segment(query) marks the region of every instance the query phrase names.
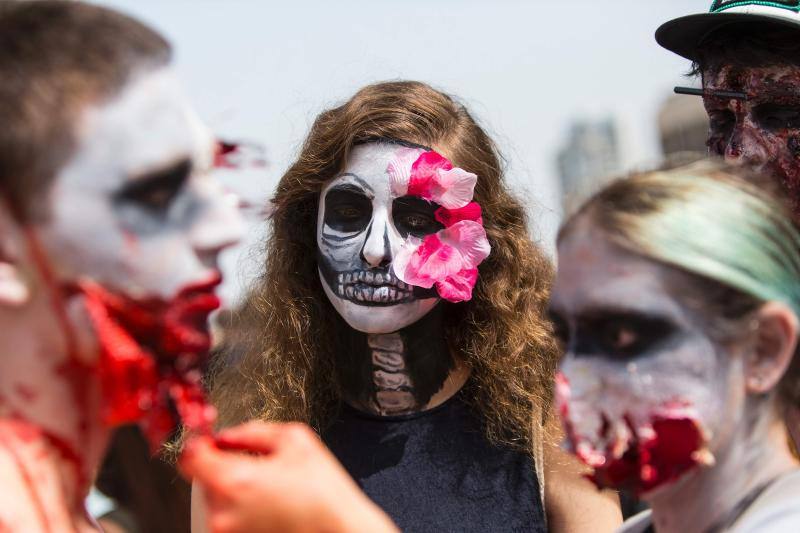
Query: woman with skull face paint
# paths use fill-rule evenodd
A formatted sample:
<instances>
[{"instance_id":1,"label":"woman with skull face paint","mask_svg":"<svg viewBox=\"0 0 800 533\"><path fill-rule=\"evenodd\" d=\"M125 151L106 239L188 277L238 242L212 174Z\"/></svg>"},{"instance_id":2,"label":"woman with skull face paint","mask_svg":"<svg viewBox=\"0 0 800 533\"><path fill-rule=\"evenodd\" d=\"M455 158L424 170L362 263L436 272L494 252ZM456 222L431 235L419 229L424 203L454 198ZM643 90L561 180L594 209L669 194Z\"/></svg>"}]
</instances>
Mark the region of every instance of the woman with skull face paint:
<instances>
[{"instance_id":1,"label":"woman with skull face paint","mask_svg":"<svg viewBox=\"0 0 800 533\"><path fill-rule=\"evenodd\" d=\"M564 460L546 437L557 350L544 315L550 276L549 262L527 237L524 209L503 184L501 164L494 145L461 104L421 82L394 82L365 87L342 106L323 112L315 122L299 156L278 185L267 246L266 269L238 317L225 357L220 358L211 392L225 425L254 419L303 421L312 425L364 491L406 531L545 531L544 488L551 528L577 530L590 515L593 532L619 524L617 506L580 479L577 466Z\"/></svg>"},{"instance_id":2,"label":"woman with skull face paint","mask_svg":"<svg viewBox=\"0 0 800 533\"><path fill-rule=\"evenodd\" d=\"M800 359L797 355L800 300L800 237L788 211L741 169L727 169L706 162L670 171L643 174L612 184L594 196L563 226L558 239L559 268L550 305L553 322L566 351L557 384L557 400L572 452L594 469L591 479L599 486L633 491L651 504L653 510L631 520L622 530L629 532L715 531L754 531L787 532L800 530L800 470L790 448L782 412L800 397Z\"/></svg>"}]
</instances>

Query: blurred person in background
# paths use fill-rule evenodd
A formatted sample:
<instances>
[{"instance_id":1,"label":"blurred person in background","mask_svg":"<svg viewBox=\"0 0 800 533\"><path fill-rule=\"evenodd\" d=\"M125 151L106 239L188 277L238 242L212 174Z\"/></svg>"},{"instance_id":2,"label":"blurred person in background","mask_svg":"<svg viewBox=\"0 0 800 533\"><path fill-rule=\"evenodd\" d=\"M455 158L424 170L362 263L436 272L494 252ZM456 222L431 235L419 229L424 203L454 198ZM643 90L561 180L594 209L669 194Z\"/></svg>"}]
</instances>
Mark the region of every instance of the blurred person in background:
<instances>
[{"instance_id":1,"label":"blurred person in background","mask_svg":"<svg viewBox=\"0 0 800 533\"><path fill-rule=\"evenodd\" d=\"M557 400L571 451L594 470L590 477L598 487L625 490L642 497L652 508L626 522L621 531L633 533L648 532L726 531L788 533L800 530L800 468L790 449L783 410L800 402L800 358L797 354L800 307L800 234L790 211L766 183L739 167L729 168L705 162L691 166L641 174L613 183L593 196L563 224L558 240L559 267L550 304L550 314L566 354L561 363L557 387Z\"/></svg>"},{"instance_id":2,"label":"blurred person in background","mask_svg":"<svg viewBox=\"0 0 800 533\"><path fill-rule=\"evenodd\" d=\"M685 16L665 23L656 31L656 39L662 46L692 61L692 73L700 76L704 92L703 101L709 117L708 149L710 154L734 163L745 164L774 177L781 184L795 214L800 214L800 0L787 0L774 2L715 0L709 13ZM800 444L800 405L787 408L787 422L796 447Z\"/></svg>"}]
</instances>

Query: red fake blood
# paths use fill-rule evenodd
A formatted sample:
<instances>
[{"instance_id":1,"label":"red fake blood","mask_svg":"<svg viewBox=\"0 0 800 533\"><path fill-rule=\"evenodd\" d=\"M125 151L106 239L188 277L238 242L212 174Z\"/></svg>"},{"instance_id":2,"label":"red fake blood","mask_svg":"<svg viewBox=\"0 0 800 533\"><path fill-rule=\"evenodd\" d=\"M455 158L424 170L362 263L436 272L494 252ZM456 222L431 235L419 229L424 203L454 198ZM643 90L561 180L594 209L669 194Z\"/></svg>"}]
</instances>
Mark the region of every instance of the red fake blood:
<instances>
[{"instance_id":1,"label":"red fake blood","mask_svg":"<svg viewBox=\"0 0 800 533\"><path fill-rule=\"evenodd\" d=\"M104 398L104 422L111 426L129 423L139 423L155 451L174 430L180 421L191 431L207 434L211 432L216 411L206 403L201 381L211 342L207 324L208 315L219 306L219 300L213 291L221 279L218 275L207 282L185 288L173 299L140 301L111 293L95 283L82 283L80 289L85 294L90 317L96 329L101 348L99 371Z\"/></svg>"},{"instance_id":2,"label":"red fake blood","mask_svg":"<svg viewBox=\"0 0 800 533\"><path fill-rule=\"evenodd\" d=\"M651 417L650 426L645 428L636 427L629 416L625 416L624 421L631 435L627 441L610 439L611 421L602 413L602 423L599 433L600 441L606 443L604 449L597 449L590 440L577 433L569 411L570 389L568 380L560 372L556 378L556 399L570 450L583 462L592 468L593 472L587 476L599 489L610 488L617 490L626 490L639 495L676 480L696 466L709 464L714 460L705 448L706 438L697 420L688 414L689 410L685 404L675 403L667 404Z\"/></svg>"},{"instance_id":3,"label":"red fake blood","mask_svg":"<svg viewBox=\"0 0 800 533\"><path fill-rule=\"evenodd\" d=\"M613 488L619 490L627 490L639 495L676 480L700 464L706 464L704 452L705 438L696 420L679 414L673 415L655 415L651 420L652 435L642 436L626 418L626 422L633 436L629 441L626 449L621 456L616 456L612 450L605 450L605 461L603 465L594 467L594 471L589 477L598 488Z\"/></svg>"},{"instance_id":4,"label":"red fake blood","mask_svg":"<svg viewBox=\"0 0 800 533\"><path fill-rule=\"evenodd\" d=\"M24 230L31 257L41 276L45 288L49 296L50 304L57 319L66 344L66 360L57 371L71 384L70 388L73 392L73 403L77 408L79 419L78 429L81 433L78 442L90 442L89 430L90 426L87 419L89 408L89 399L87 395L91 389L88 382L91 369L81 362L77 353L76 335L67 316L64 295L48 262L43 248L35 232L31 227L25 226ZM86 487L90 484L81 454L60 437L49 432L42 431L52 446L57 449L66 461L72 464L76 472L77 483L79 487ZM24 465L18 465L23 470ZM32 492L35 487L29 487Z\"/></svg>"},{"instance_id":5,"label":"red fake blood","mask_svg":"<svg viewBox=\"0 0 800 533\"><path fill-rule=\"evenodd\" d=\"M217 142L213 164L214 168L233 169L239 169L245 167L263 168L267 165L267 161L264 155L265 150L263 146L253 143L230 142L219 140Z\"/></svg>"}]
</instances>

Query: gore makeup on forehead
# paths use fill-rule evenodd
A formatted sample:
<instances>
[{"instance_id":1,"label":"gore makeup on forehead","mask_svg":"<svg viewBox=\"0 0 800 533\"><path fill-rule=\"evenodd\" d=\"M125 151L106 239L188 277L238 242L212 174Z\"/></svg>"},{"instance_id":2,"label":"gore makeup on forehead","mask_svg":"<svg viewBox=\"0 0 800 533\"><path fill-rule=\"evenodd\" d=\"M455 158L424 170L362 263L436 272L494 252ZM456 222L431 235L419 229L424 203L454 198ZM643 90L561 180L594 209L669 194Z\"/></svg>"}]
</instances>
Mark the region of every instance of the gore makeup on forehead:
<instances>
[{"instance_id":1,"label":"gore makeup on forehead","mask_svg":"<svg viewBox=\"0 0 800 533\"><path fill-rule=\"evenodd\" d=\"M704 84L707 88L723 90L747 92L753 99L762 94L790 95L799 93L798 83L800 83L800 71L795 67L771 67L749 68L743 69L726 66L715 72L705 72L703 78Z\"/></svg>"},{"instance_id":2,"label":"gore makeup on forehead","mask_svg":"<svg viewBox=\"0 0 800 533\"><path fill-rule=\"evenodd\" d=\"M120 181L148 175L189 158L196 170L210 169L214 146L213 137L190 107L171 69L167 68L143 73L136 77L113 99L90 108L83 114L78 131L78 147L73 158L62 172L62 178L112 189L118 186Z\"/></svg>"}]
</instances>

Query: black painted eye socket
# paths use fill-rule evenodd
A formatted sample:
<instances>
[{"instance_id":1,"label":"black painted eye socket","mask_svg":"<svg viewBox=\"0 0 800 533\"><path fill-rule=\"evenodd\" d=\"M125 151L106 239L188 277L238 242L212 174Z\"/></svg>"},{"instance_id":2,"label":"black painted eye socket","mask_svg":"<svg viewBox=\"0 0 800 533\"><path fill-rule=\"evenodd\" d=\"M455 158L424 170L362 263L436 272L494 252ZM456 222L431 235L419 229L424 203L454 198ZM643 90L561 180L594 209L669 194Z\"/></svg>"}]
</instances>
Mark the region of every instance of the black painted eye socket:
<instances>
[{"instance_id":1,"label":"black painted eye socket","mask_svg":"<svg viewBox=\"0 0 800 533\"><path fill-rule=\"evenodd\" d=\"M430 203L420 198L409 196L394 199L392 210L394 224L401 236L405 237L411 235L418 237L423 237L437 232L445 227L435 219L435 212L439 205Z\"/></svg>"},{"instance_id":2,"label":"black painted eye socket","mask_svg":"<svg viewBox=\"0 0 800 533\"><path fill-rule=\"evenodd\" d=\"M580 354L593 355L601 355L605 357L626 359L638 357L658 346L676 331L676 327L668 320L657 317L625 313L627 314L590 317L579 319L576 352Z\"/></svg>"},{"instance_id":3,"label":"black painted eye socket","mask_svg":"<svg viewBox=\"0 0 800 533\"><path fill-rule=\"evenodd\" d=\"M332 229L343 232L350 232L363 231L368 225L372 215L372 204L370 199L362 193L347 189L333 189L326 194L325 203L324 223Z\"/></svg>"},{"instance_id":4,"label":"black painted eye socket","mask_svg":"<svg viewBox=\"0 0 800 533\"><path fill-rule=\"evenodd\" d=\"M184 187L191 174L192 166L190 160L184 160L173 166L144 176L131 181L115 195L115 201L136 205L156 215L165 215L174 200Z\"/></svg>"},{"instance_id":5,"label":"black painted eye socket","mask_svg":"<svg viewBox=\"0 0 800 533\"><path fill-rule=\"evenodd\" d=\"M800 128L800 107L796 106L789 106L769 103L765 103L755 107L753 111L754 117L757 123L762 127L770 131L778 131L786 129L796 129Z\"/></svg>"},{"instance_id":6,"label":"black painted eye socket","mask_svg":"<svg viewBox=\"0 0 800 533\"><path fill-rule=\"evenodd\" d=\"M709 120L709 129L711 135L722 135L729 136L735 127L736 119L732 111L728 110L711 110L708 112Z\"/></svg>"}]
</instances>

